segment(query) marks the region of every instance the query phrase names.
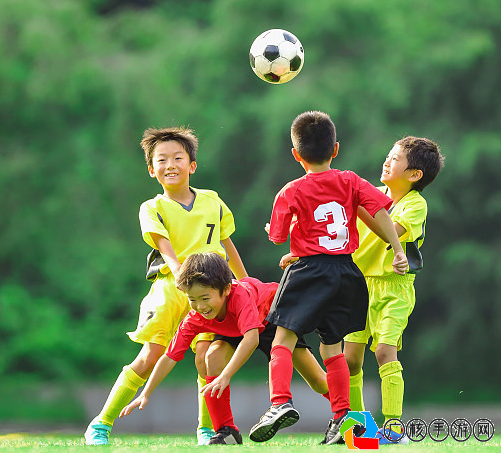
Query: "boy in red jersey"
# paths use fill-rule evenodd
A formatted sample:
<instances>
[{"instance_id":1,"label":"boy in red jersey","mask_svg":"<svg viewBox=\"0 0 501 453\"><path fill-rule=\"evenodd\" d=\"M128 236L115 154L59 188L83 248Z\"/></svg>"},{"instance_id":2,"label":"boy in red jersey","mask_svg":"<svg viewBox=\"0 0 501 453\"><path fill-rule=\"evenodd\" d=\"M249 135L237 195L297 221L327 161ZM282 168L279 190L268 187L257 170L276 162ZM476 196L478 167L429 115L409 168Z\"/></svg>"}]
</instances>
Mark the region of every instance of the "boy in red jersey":
<instances>
[{"instance_id":1,"label":"boy in red jersey","mask_svg":"<svg viewBox=\"0 0 501 453\"><path fill-rule=\"evenodd\" d=\"M290 386L292 375L292 353L299 337L315 330L320 338L320 353L327 370L327 380L333 417L329 422L323 444L343 443L339 430L349 410L349 370L341 348L341 341L346 334L364 329L368 305L368 295L364 277L353 261L351 255L358 247L358 236L356 224L358 206L364 207L392 246L394 254L393 269L397 274L404 274L408 264L392 222L387 212L392 200L353 172L331 169L330 164L339 151L335 127L329 116L322 112L305 112L297 117L291 125L292 154L305 170L306 175L285 185L275 198L269 229L269 239L276 244L284 243L291 232L290 253L300 258L285 270L266 321L278 325L271 352L270 369L270 397L272 405L250 432L250 439L257 442L268 441L281 428L294 424L299 418L299 414L292 404Z\"/></svg>"},{"instance_id":2,"label":"boy in red jersey","mask_svg":"<svg viewBox=\"0 0 501 453\"><path fill-rule=\"evenodd\" d=\"M214 332L216 336L206 355L207 385L202 389L216 434L210 439L209 444L217 444L242 443L242 437L234 422L230 402L230 379L248 359L257 347L270 357L271 344L275 334L276 326L265 321L278 286L278 283L264 283L255 278L245 277L239 280L233 280L229 266L221 256L215 253L205 253L190 255L182 265L176 280L178 287L187 294L192 309L182 321L165 354L157 363L142 393L121 412L120 417L127 415L136 407L143 409L148 403L149 397L158 384L168 375L176 363L181 360L196 335L205 332ZM320 366L301 337L297 343L293 355L294 366L308 383L312 389L329 399L325 372Z\"/></svg>"}]
</instances>

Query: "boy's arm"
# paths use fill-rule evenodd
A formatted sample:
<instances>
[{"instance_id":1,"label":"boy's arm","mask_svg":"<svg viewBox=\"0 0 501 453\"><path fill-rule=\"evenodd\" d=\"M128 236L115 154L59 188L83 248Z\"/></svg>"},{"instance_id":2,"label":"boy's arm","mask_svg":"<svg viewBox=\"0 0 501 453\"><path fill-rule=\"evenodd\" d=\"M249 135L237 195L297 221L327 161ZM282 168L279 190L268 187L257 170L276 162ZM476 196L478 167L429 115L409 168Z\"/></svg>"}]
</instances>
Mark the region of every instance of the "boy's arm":
<instances>
[{"instance_id":1,"label":"boy's arm","mask_svg":"<svg viewBox=\"0 0 501 453\"><path fill-rule=\"evenodd\" d=\"M397 232L389 215L385 208L382 208L374 214L374 218L384 237L386 237L392 248L394 253L393 268L395 273L402 275L404 275L408 267L408 261L398 237Z\"/></svg>"},{"instance_id":2,"label":"boy's arm","mask_svg":"<svg viewBox=\"0 0 501 453\"><path fill-rule=\"evenodd\" d=\"M221 241L226 250L227 255L228 253L229 260L228 265L229 263L230 268L237 279L240 279L244 277L249 277L243 263L236 248L231 239L229 237Z\"/></svg>"},{"instance_id":3,"label":"boy's arm","mask_svg":"<svg viewBox=\"0 0 501 453\"><path fill-rule=\"evenodd\" d=\"M157 362L147 382L145 387L139 396L125 407L120 413L119 418L130 414L134 408L139 407L140 411L148 404L150 395L153 391L172 370L177 362L164 354Z\"/></svg>"},{"instance_id":4,"label":"boy's arm","mask_svg":"<svg viewBox=\"0 0 501 453\"><path fill-rule=\"evenodd\" d=\"M229 385L230 381L233 376L249 358L259 344L259 332L257 328L246 331L234 354L219 376L210 383L204 386L200 391L205 395L210 392L211 397L215 395L220 398L225 388Z\"/></svg>"},{"instance_id":5,"label":"boy's arm","mask_svg":"<svg viewBox=\"0 0 501 453\"><path fill-rule=\"evenodd\" d=\"M359 206L357 212L358 216L377 236L385 242L388 243L390 242L374 219L367 211L363 206ZM406 233L406 229L401 225L397 222L393 222L393 224L397 233L398 237L402 236Z\"/></svg>"},{"instance_id":6,"label":"boy's arm","mask_svg":"<svg viewBox=\"0 0 501 453\"><path fill-rule=\"evenodd\" d=\"M170 241L165 237L159 234L155 233L150 233L152 239L155 243L161 255L165 262L169 267L173 275L176 275L181 265L177 257Z\"/></svg>"}]
</instances>

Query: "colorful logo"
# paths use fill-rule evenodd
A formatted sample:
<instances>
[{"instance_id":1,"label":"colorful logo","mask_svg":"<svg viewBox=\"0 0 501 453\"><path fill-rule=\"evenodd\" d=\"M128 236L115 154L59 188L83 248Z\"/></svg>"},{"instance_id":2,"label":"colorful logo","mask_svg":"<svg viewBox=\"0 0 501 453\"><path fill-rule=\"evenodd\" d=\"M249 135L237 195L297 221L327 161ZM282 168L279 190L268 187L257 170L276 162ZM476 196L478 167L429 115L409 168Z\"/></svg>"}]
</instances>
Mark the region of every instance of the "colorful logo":
<instances>
[{"instance_id":1,"label":"colorful logo","mask_svg":"<svg viewBox=\"0 0 501 453\"><path fill-rule=\"evenodd\" d=\"M378 427L369 411L349 411L346 419L340 427L340 432L344 439L349 449L379 449L379 439L375 438L378 428Z\"/></svg>"}]
</instances>

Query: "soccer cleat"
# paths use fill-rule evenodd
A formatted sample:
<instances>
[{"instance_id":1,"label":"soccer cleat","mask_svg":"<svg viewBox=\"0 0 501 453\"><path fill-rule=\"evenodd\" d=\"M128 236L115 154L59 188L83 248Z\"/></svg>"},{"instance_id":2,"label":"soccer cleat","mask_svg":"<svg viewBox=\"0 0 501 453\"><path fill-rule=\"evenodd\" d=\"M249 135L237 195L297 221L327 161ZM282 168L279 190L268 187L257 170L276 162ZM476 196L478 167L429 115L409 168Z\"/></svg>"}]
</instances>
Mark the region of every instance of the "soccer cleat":
<instances>
[{"instance_id":1,"label":"soccer cleat","mask_svg":"<svg viewBox=\"0 0 501 453\"><path fill-rule=\"evenodd\" d=\"M243 444L242 437L238 430L228 426L222 426L210 440L208 444L209 445L224 444L222 445L239 444Z\"/></svg>"},{"instance_id":2,"label":"soccer cleat","mask_svg":"<svg viewBox=\"0 0 501 453\"><path fill-rule=\"evenodd\" d=\"M109 445L109 437L112 427L112 426L105 424L100 421L96 417L91 421L84 434L85 441L86 445Z\"/></svg>"},{"instance_id":3,"label":"soccer cleat","mask_svg":"<svg viewBox=\"0 0 501 453\"><path fill-rule=\"evenodd\" d=\"M383 432L383 428L380 428L377 432L375 438L379 439L379 445L396 444L401 445L405 445L409 443L409 439L406 434L398 433L388 428Z\"/></svg>"},{"instance_id":4,"label":"soccer cleat","mask_svg":"<svg viewBox=\"0 0 501 453\"><path fill-rule=\"evenodd\" d=\"M325 438L320 444L324 445L335 444L343 444L344 440L341 434L340 430L341 426L346 419L347 415L347 411L345 415L336 419L331 419L329 422L328 427L325 433Z\"/></svg>"},{"instance_id":5,"label":"soccer cleat","mask_svg":"<svg viewBox=\"0 0 501 453\"><path fill-rule=\"evenodd\" d=\"M280 429L291 426L299 420L299 413L293 406L291 401L280 405L272 405L261 418L259 422L252 427L250 431L250 439L255 442L263 442L272 438L276 433Z\"/></svg>"},{"instance_id":6,"label":"soccer cleat","mask_svg":"<svg viewBox=\"0 0 501 453\"><path fill-rule=\"evenodd\" d=\"M213 429L206 427L200 427L198 428L197 429L197 439L198 445L208 445L210 440L216 434Z\"/></svg>"}]
</instances>

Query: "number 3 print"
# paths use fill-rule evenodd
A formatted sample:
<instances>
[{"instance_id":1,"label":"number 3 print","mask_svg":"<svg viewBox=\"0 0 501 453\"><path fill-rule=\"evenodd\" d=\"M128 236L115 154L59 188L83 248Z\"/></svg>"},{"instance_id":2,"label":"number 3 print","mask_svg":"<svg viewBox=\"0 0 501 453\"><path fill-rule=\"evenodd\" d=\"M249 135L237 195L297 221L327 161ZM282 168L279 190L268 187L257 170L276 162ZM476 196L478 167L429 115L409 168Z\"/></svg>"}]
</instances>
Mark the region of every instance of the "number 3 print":
<instances>
[{"instance_id":1,"label":"number 3 print","mask_svg":"<svg viewBox=\"0 0 501 453\"><path fill-rule=\"evenodd\" d=\"M319 237L319 245L331 251L343 250L347 245L349 241L349 231L347 227L347 219L344 206L332 200L331 202L319 205L314 212L315 221L320 222L327 222L330 213L332 216L333 222L326 225L329 236L323 236Z\"/></svg>"}]
</instances>

